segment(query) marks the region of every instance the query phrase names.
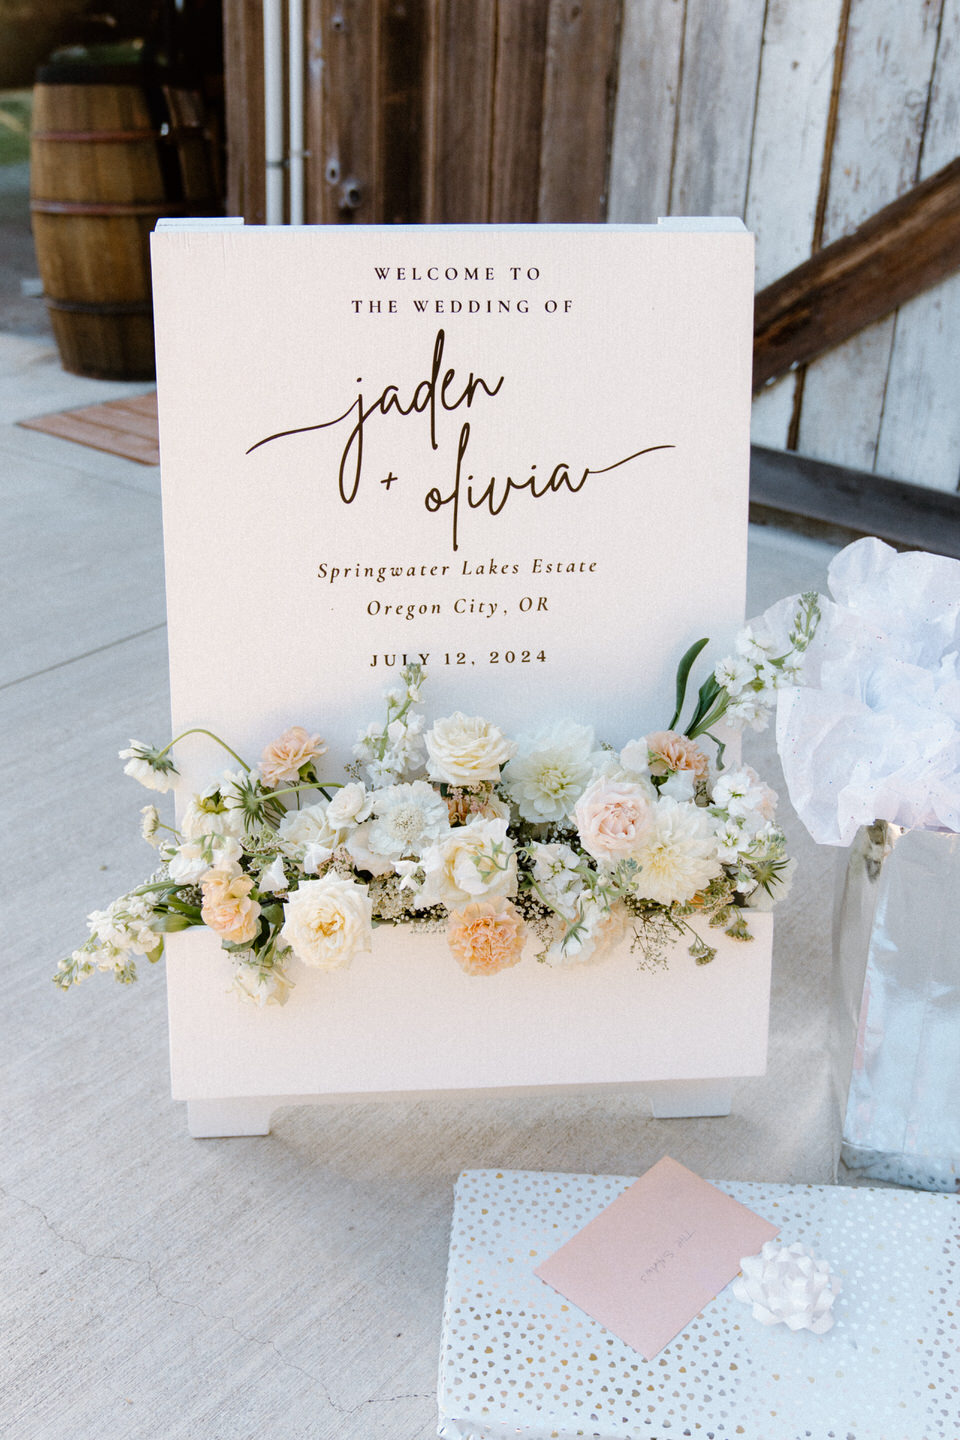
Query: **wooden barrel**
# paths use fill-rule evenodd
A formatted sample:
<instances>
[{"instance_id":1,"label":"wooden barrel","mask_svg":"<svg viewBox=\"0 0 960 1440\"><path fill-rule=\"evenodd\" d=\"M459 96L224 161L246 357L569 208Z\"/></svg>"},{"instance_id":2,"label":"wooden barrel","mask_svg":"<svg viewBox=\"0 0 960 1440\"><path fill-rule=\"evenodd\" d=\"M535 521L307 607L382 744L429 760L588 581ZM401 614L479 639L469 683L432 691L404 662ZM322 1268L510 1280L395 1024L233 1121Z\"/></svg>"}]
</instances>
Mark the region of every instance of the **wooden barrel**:
<instances>
[{"instance_id":1,"label":"wooden barrel","mask_svg":"<svg viewBox=\"0 0 960 1440\"><path fill-rule=\"evenodd\" d=\"M35 85L31 145L31 212L36 254L51 320L64 369L99 378L148 379L155 375L149 248L149 234L161 216L216 213L211 167L201 109L191 94L148 81L141 67L74 65L42 66Z\"/></svg>"}]
</instances>

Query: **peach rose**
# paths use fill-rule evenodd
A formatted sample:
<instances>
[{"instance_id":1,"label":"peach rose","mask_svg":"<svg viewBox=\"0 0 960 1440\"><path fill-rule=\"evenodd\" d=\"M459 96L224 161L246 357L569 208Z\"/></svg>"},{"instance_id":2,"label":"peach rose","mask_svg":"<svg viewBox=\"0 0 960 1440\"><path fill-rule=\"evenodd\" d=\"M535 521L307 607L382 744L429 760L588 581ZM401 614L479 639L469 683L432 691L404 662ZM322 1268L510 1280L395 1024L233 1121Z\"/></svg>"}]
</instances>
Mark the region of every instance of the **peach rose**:
<instances>
[{"instance_id":1,"label":"peach rose","mask_svg":"<svg viewBox=\"0 0 960 1440\"><path fill-rule=\"evenodd\" d=\"M231 944L247 944L254 938L259 927L260 905L248 895L254 883L252 878L235 870L215 868L207 871L200 881L203 898L201 913L204 923Z\"/></svg>"},{"instance_id":2,"label":"peach rose","mask_svg":"<svg viewBox=\"0 0 960 1440\"><path fill-rule=\"evenodd\" d=\"M615 863L634 856L648 835L653 822L651 803L644 788L627 781L616 781L600 778L592 783L580 798L574 810L574 817L583 847L594 859Z\"/></svg>"},{"instance_id":3,"label":"peach rose","mask_svg":"<svg viewBox=\"0 0 960 1440\"><path fill-rule=\"evenodd\" d=\"M480 901L466 905L462 910L450 913L447 938L450 949L463 970L469 975L492 975L521 961L525 940L525 927L521 916L509 900L499 898L491 901Z\"/></svg>"},{"instance_id":4,"label":"peach rose","mask_svg":"<svg viewBox=\"0 0 960 1440\"><path fill-rule=\"evenodd\" d=\"M652 773L659 774L665 771L691 771L699 778L706 776L708 769L708 756L690 739L672 730L652 733L646 737L650 756Z\"/></svg>"},{"instance_id":5,"label":"peach rose","mask_svg":"<svg viewBox=\"0 0 960 1440\"><path fill-rule=\"evenodd\" d=\"M302 726L292 726L265 748L260 759L260 770L264 785L275 787L281 784L294 784L299 777L300 768L308 762L326 753L327 745L319 735L310 736Z\"/></svg>"}]
</instances>

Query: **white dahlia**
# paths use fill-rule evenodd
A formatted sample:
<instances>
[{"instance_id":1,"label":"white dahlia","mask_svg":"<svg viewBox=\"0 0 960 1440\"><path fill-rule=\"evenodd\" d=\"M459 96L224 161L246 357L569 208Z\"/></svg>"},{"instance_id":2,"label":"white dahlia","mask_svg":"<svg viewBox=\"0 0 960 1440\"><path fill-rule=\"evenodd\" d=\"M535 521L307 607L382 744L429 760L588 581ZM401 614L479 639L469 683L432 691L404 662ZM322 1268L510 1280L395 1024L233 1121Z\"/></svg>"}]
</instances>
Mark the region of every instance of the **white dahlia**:
<instances>
[{"instance_id":1,"label":"white dahlia","mask_svg":"<svg viewBox=\"0 0 960 1440\"><path fill-rule=\"evenodd\" d=\"M568 721L558 721L550 728L532 737L522 737L518 742L518 754L505 767L502 778L504 786L523 818L537 824L557 822L568 816L594 775L593 753L595 745L593 729Z\"/></svg>"},{"instance_id":2,"label":"white dahlia","mask_svg":"<svg viewBox=\"0 0 960 1440\"><path fill-rule=\"evenodd\" d=\"M633 856L640 866L633 888L636 897L664 904L688 901L712 879L721 873L715 834L715 822L707 810L690 803L663 796L653 808L653 827Z\"/></svg>"}]
</instances>

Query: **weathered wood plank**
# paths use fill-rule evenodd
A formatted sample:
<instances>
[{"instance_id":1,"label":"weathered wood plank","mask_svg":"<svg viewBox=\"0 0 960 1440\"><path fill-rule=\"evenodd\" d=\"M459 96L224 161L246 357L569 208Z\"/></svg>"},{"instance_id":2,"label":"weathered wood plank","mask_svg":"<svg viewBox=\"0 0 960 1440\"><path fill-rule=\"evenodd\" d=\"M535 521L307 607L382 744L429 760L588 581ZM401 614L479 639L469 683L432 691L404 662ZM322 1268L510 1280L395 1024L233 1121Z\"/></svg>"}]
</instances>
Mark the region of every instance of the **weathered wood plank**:
<instances>
[{"instance_id":1,"label":"weathered wood plank","mask_svg":"<svg viewBox=\"0 0 960 1440\"><path fill-rule=\"evenodd\" d=\"M324 216L324 195L327 188L325 153L323 85L324 59L324 0L305 0L304 9L305 36L304 41L305 74L304 119L304 145L306 152L304 171L304 206L306 223L322 223Z\"/></svg>"},{"instance_id":2,"label":"weathered wood plank","mask_svg":"<svg viewBox=\"0 0 960 1440\"><path fill-rule=\"evenodd\" d=\"M539 179L549 0L503 0L499 6L495 76L490 211L490 220L496 223L536 222Z\"/></svg>"},{"instance_id":3,"label":"weathered wood plank","mask_svg":"<svg viewBox=\"0 0 960 1440\"><path fill-rule=\"evenodd\" d=\"M877 470L943 490L956 490L960 481L960 405L958 401L958 358L960 354L960 274L902 306L898 314L877 452ZM945 0L921 163L921 176L925 178L952 159L960 148L960 2Z\"/></svg>"},{"instance_id":4,"label":"weathered wood plank","mask_svg":"<svg viewBox=\"0 0 960 1440\"><path fill-rule=\"evenodd\" d=\"M490 215L491 150L497 0L475 0L466 7L456 0L438 0L436 31L436 92L432 221L439 223L483 223Z\"/></svg>"},{"instance_id":5,"label":"weathered wood plank","mask_svg":"<svg viewBox=\"0 0 960 1440\"><path fill-rule=\"evenodd\" d=\"M874 0L852 0L823 235L825 245L849 233L880 208L912 187L916 179L937 36L941 0L920 0L904 5L877 5ZM873 470L894 327L893 316L874 324L811 364L806 372L797 447L805 453L864 470Z\"/></svg>"},{"instance_id":6,"label":"weathered wood plank","mask_svg":"<svg viewBox=\"0 0 960 1440\"><path fill-rule=\"evenodd\" d=\"M592 5L584 5L581 0L552 0L548 22L538 202L537 212L540 222L598 222L604 220L607 206L607 178L618 53L621 0L600 0Z\"/></svg>"},{"instance_id":7,"label":"weathered wood plank","mask_svg":"<svg viewBox=\"0 0 960 1440\"><path fill-rule=\"evenodd\" d=\"M247 223L262 224L265 220L263 31L262 5L253 0L224 0L223 13L227 156L227 215L244 216Z\"/></svg>"},{"instance_id":8,"label":"weathered wood plank","mask_svg":"<svg viewBox=\"0 0 960 1440\"><path fill-rule=\"evenodd\" d=\"M746 202L757 76L762 40L765 0L741 0L735 5L718 5L715 0L687 0L685 31L675 157L670 196L670 212L677 215L724 215L743 216Z\"/></svg>"},{"instance_id":9,"label":"weathered wood plank","mask_svg":"<svg viewBox=\"0 0 960 1440\"><path fill-rule=\"evenodd\" d=\"M770 0L765 19L745 221L757 236L757 288L764 287L805 260L813 248L829 114L834 56L844 0L811 0L799 7L790 0ZM791 376L757 394L752 408L751 431L755 443L785 448L793 412L795 377Z\"/></svg>"},{"instance_id":10,"label":"weathered wood plank","mask_svg":"<svg viewBox=\"0 0 960 1440\"><path fill-rule=\"evenodd\" d=\"M755 300L754 387L842 342L919 292L930 287L960 267L960 157L928 179L880 210L852 234L842 237L763 290Z\"/></svg>"},{"instance_id":11,"label":"weathered wood plank","mask_svg":"<svg viewBox=\"0 0 960 1440\"><path fill-rule=\"evenodd\" d=\"M379 99L377 106L380 208L380 219L385 223L422 223L425 217L427 182L428 105L430 64L430 15L427 0L381 0L378 18Z\"/></svg>"},{"instance_id":12,"label":"weathered wood plank","mask_svg":"<svg viewBox=\"0 0 960 1440\"><path fill-rule=\"evenodd\" d=\"M327 223L357 222L374 224L382 218L377 115L378 40L377 0L324 0L320 7L321 42L323 47L322 121L324 183L321 198L321 220Z\"/></svg>"},{"instance_id":13,"label":"weathered wood plank","mask_svg":"<svg viewBox=\"0 0 960 1440\"><path fill-rule=\"evenodd\" d=\"M915 548L960 558L960 497L867 472L854 470L796 454L753 446L751 453L750 492L750 519L755 522L781 525L842 543L861 535L874 535L901 549Z\"/></svg>"},{"instance_id":14,"label":"weathered wood plank","mask_svg":"<svg viewBox=\"0 0 960 1440\"><path fill-rule=\"evenodd\" d=\"M615 223L651 223L669 212L670 183L683 35L684 0L624 0L610 173L608 219Z\"/></svg>"}]
</instances>

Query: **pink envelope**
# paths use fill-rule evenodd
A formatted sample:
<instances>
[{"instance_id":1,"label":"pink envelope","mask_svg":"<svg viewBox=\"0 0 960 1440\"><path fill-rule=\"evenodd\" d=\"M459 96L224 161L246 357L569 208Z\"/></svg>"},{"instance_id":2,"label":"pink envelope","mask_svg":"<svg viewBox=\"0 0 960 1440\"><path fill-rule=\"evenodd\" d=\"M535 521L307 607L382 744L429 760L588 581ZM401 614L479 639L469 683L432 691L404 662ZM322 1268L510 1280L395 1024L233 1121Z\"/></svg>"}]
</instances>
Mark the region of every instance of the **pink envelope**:
<instances>
[{"instance_id":1,"label":"pink envelope","mask_svg":"<svg viewBox=\"0 0 960 1440\"><path fill-rule=\"evenodd\" d=\"M738 1274L741 1258L755 1253L780 1230L670 1158L664 1157L533 1272L650 1361Z\"/></svg>"}]
</instances>

